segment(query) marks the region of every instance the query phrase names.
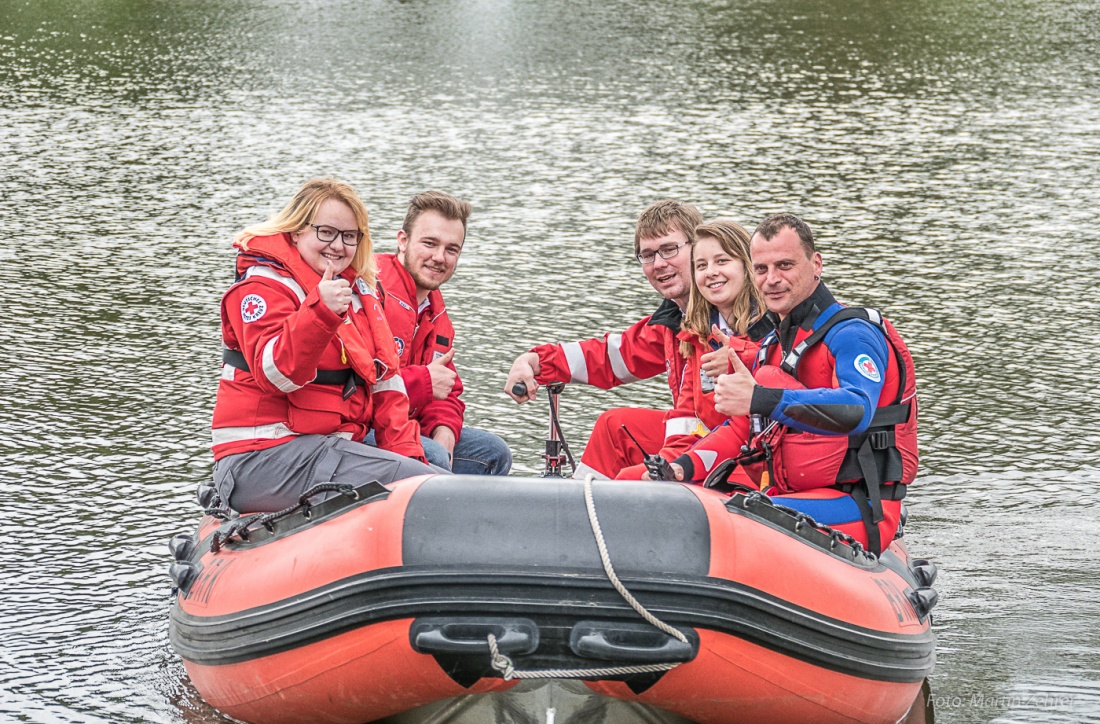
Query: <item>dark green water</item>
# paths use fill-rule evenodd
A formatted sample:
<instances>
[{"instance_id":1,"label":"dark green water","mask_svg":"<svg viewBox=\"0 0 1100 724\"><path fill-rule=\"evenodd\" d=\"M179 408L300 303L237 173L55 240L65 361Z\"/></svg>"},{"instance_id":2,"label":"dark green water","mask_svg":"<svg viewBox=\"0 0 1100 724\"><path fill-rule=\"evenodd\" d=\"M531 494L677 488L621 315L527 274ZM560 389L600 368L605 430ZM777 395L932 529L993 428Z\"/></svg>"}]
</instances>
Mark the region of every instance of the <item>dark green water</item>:
<instances>
[{"instance_id":1,"label":"dark green water","mask_svg":"<svg viewBox=\"0 0 1100 724\"><path fill-rule=\"evenodd\" d=\"M529 345L621 329L658 303L630 256L633 218L651 200L672 196L751 225L773 211L794 210L813 224L825 255L827 281L841 300L883 308L910 341L920 372L922 474L911 496L910 546L939 563L938 666L932 682L938 722L1100 721L1100 504L1100 435L1097 431L1100 255L1100 6L1086 1L917 0L891 3L850 0L583 3L552 0L72 2L0 2L0 280L6 288L0 319L0 502L8 513L0 542L0 717L16 722L220 721L195 695L167 641L166 538L194 523L193 486L209 475L208 424L218 371L218 297L231 280L230 235L280 206L304 178L333 173L356 184L371 210L377 246L389 251L408 196L432 186L469 198L476 207L459 272L448 288L471 419L511 441L521 473L536 471L546 415L543 404L518 408L500 392L509 362ZM600 408L624 404L664 405L668 391L657 381L606 393L569 389L563 399L564 429L578 450Z\"/></svg>"}]
</instances>

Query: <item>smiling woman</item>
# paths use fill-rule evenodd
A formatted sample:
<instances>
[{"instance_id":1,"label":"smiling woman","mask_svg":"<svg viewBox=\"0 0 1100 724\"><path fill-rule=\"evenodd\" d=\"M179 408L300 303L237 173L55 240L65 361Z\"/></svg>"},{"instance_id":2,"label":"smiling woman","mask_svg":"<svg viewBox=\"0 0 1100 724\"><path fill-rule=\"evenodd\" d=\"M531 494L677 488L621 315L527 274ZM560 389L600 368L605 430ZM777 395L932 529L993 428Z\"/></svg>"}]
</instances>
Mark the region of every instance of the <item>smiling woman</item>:
<instances>
[{"instance_id":1,"label":"smiling woman","mask_svg":"<svg viewBox=\"0 0 1100 724\"><path fill-rule=\"evenodd\" d=\"M710 430L724 423L727 418L714 409L714 379L728 371L731 355L737 356L750 365L758 347L747 335L748 326L762 314L764 307L760 294L748 280L751 261L749 255L749 233L738 223L725 219L718 219L697 226L689 258L694 272L684 319L678 335L680 354L685 361L683 380L676 407L666 415L666 439L660 455L669 460L677 459L687 448ZM616 476L622 479L650 479L644 465L635 465L624 469ZM748 432L747 418L729 421L731 425ZM684 469L672 462L672 473L683 480Z\"/></svg>"},{"instance_id":2,"label":"smiling woman","mask_svg":"<svg viewBox=\"0 0 1100 724\"><path fill-rule=\"evenodd\" d=\"M214 486L223 503L238 511L272 511L294 504L304 492L323 482L361 484L369 480L390 481L432 471L424 462L417 425L408 418L408 398L400 377L394 341L374 291L375 273L366 210L353 188L328 178L306 182L284 209L265 223L243 230L236 239L238 280L222 299L223 369L213 416ZM363 438L373 429L380 449L362 444Z\"/></svg>"}]
</instances>

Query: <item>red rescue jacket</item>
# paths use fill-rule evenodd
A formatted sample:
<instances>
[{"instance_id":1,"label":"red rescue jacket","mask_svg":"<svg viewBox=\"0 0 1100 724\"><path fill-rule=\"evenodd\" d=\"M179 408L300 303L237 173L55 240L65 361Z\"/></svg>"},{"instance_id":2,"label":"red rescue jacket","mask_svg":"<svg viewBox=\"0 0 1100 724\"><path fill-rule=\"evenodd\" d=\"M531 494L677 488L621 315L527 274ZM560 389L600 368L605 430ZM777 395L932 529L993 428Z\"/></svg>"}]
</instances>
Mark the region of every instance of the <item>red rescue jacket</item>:
<instances>
[{"instance_id":1,"label":"red rescue jacket","mask_svg":"<svg viewBox=\"0 0 1100 724\"><path fill-rule=\"evenodd\" d=\"M666 372L674 408L680 401L686 360L679 353L678 334L682 317L681 309L670 300L665 300L651 316L642 319L620 333L609 333L603 337L568 343L539 345L531 350L538 355L540 367L536 380L541 385L555 382L589 384L603 389L651 378Z\"/></svg>"},{"instance_id":2,"label":"red rescue jacket","mask_svg":"<svg viewBox=\"0 0 1100 724\"><path fill-rule=\"evenodd\" d=\"M680 392L676 400L676 406L666 414L665 442L660 454L668 460L672 460L689 449L702 437L728 419L714 409L713 380L702 370L701 357L712 349L712 345L701 342L697 334L688 330L678 332L678 339L689 342L693 349L691 356L687 359ZM758 344L745 336L731 336L730 347L746 366L751 366L756 358ZM718 343L713 335L708 335L707 342Z\"/></svg>"},{"instance_id":3,"label":"red rescue jacket","mask_svg":"<svg viewBox=\"0 0 1100 724\"><path fill-rule=\"evenodd\" d=\"M212 424L214 459L237 453L268 448L287 442L297 434L335 434L359 441L373 428L380 448L423 460L417 422L408 420L408 400L398 371L398 358L382 308L372 290L349 269L342 274L353 286L352 307L344 318L337 316L321 300L316 288L321 277L304 262L285 234L250 239L237 258L238 280L222 298L222 336L226 348Z\"/></svg>"},{"instance_id":4,"label":"red rescue jacket","mask_svg":"<svg viewBox=\"0 0 1100 724\"><path fill-rule=\"evenodd\" d=\"M393 254L381 254L374 256L378 265L380 286L384 294L383 298L385 314L396 343L400 361L400 372L409 397L410 416L418 420L423 434L430 436L435 428L442 425L453 430L457 442L460 437L464 419L465 403L459 398L464 389L460 378L456 377L455 384L448 397L442 400L434 400L430 373L426 366L435 359L446 354L454 345L454 329L447 313L442 295L439 290L430 291L427 300L429 305L423 314L418 313L415 282ZM451 362L447 367L456 370Z\"/></svg>"}]
</instances>

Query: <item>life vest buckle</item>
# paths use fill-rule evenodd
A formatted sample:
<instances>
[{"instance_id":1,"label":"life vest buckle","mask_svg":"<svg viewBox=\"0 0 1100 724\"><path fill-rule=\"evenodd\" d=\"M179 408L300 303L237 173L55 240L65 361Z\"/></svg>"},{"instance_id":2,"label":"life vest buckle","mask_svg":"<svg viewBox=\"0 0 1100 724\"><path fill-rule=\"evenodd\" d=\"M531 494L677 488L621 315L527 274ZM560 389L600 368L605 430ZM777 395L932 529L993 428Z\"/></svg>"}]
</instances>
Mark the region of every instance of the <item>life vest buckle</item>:
<instances>
[{"instance_id":1,"label":"life vest buckle","mask_svg":"<svg viewBox=\"0 0 1100 724\"><path fill-rule=\"evenodd\" d=\"M868 433L867 439L872 449L879 450L889 449L895 445L895 436L893 431L877 431Z\"/></svg>"}]
</instances>

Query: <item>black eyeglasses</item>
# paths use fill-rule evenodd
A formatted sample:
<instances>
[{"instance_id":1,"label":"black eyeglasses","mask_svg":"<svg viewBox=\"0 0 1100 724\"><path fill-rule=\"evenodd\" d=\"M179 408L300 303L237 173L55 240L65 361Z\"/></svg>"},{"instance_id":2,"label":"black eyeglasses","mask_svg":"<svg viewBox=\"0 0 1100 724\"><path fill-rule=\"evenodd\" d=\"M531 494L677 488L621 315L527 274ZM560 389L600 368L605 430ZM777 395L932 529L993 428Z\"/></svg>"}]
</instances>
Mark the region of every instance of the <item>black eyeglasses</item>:
<instances>
[{"instance_id":1,"label":"black eyeglasses","mask_svg":"<svg viewBox=\"0 0 1100 724\"><path fill-rule=\"evenodd\" d=\"M658 255L663 259L673 259L679 252L682 247L689 245L688 241L676 244L666 244L662 245L656 250L644 250L635 256L642 265L649 265L654 263Z\"/></svg>"},{"instance_id":2,"label":"black eyeglasses","mask_svg":"<svg viewBox=\"0 0 1100 724\"><path fill-rule=\"evenodd\" d=\"M363 233L357 230L340 230L330 226L310 224L315 230L318 240L324 243L332 243L339 237L345 245L351 247L357 246L363 237Z\"/></svg>"}]
</instances>

